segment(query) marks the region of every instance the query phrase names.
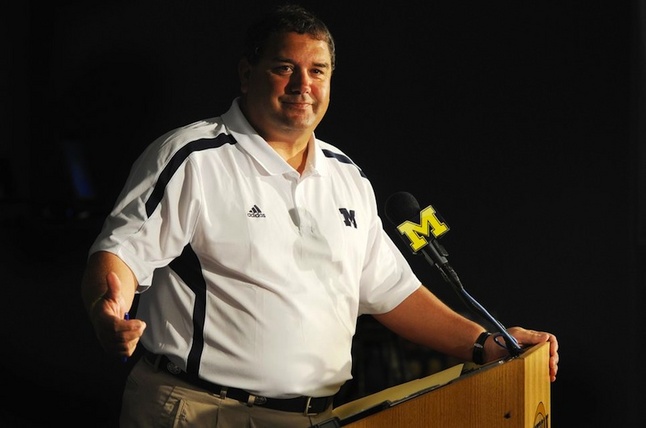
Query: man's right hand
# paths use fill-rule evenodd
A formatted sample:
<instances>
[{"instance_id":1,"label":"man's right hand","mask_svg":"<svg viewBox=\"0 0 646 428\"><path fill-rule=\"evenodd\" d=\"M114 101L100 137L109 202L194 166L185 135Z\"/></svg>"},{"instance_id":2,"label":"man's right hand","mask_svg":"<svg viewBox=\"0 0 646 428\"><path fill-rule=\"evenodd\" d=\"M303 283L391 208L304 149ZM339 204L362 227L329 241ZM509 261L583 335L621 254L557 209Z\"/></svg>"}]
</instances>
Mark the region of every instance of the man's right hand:
<instances>
[{"instance_id":1,"label":"man's right hand","mask_svg":"<svg viewBox=\"0 0 646 428\"><path fill-rule=\"evenodd\" d=\"M116 273L111 271L106 276L107 290L91 307L89 315L97 337L101 345L106 352L115 356L128 357L132 355L136 348L137 344L147 325L142 320L134 319L126 320L125 315L128 311L129 305L126 301L121 290L121 282Z\"/></svg>"}]
</instances>

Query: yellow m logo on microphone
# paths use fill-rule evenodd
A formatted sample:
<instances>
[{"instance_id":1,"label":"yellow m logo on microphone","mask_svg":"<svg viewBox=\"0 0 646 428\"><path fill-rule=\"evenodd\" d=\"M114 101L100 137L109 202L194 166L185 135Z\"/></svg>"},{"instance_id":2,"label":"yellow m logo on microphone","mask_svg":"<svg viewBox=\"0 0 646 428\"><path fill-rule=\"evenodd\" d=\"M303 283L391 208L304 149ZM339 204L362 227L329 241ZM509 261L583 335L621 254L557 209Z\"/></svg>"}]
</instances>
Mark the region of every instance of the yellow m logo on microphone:
<instances>
[{"instance_id":1,"label":"yellow m logo on microphone","mask_svg":"<svg viewBox=\"0 0 646 428\"><path fill-rule=\"evenodd\" d=\"M410 242L410 246L415 253L428 244L426 237L432 236L438 238L449 230L449 226L439 219L433 207L430 205L420 212L420 223L418 224L408 220L400 224L397 229L401 234L406 236Z\"/></svg>"}]
</instances>

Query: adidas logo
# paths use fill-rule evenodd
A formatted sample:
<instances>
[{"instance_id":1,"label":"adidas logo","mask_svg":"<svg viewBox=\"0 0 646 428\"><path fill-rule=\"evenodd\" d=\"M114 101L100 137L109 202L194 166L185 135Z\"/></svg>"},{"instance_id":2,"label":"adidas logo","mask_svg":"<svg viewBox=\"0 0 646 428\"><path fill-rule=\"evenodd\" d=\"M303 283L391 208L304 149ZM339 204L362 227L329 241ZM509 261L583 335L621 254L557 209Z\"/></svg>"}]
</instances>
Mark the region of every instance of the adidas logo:
<instances>
[{"instance_id":1,"label":"adidas logo","mask_svg":"<svg viewBox=\"0 0 646 428\"><path fill-rule=\"evenodd\" d=\"M260 218L264 218L266 217L265 215L260 209L257 205L253 205L253 206L249 211L247 214L248 217Z\"/></svg>"}]
</instances>

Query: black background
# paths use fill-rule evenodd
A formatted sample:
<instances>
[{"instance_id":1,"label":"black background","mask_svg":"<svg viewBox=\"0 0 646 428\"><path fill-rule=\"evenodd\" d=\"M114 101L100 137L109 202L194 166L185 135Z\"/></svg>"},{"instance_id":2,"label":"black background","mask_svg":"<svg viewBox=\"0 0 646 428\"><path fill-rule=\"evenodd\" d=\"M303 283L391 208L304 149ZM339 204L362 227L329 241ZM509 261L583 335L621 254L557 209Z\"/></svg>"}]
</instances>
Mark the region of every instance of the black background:
<instances>
[{"instance_id":1,"label":"black background","mask_svg":"<svg viewBox=\"0 0 646 428\"><path fill-rule=\"evenodd\" d=\"M389 195L401 189L413 193L423 207L432 203L452 228L442 240L466 289L506 326L517 325L551 331L560 339L562 359L558 381L552 385L552 422L557 426L637 427L643 417L643 296L646 237L644 218L644 79L639 72L644 61L644 0L593 2L303 2L327 22L338 43L330 109L316 135L340 147L366 172L376 190L380 211ZM0 151L0 275L3 293L4 363L9 397L0 407L8 426L47 426L76 420L82 426L113 426L123 379L129 366L107 359L99 348L81 306L79 287L86 252L126 178L130 164L149 142L169 129L224 112L238 92L236 65L243 29L267 1L136 1L68 2L23 2L1 15L2 47L10 66L2 68L2 133ZM426 285L456 308L464 310L448 285L423 261L405 253ZM70 147L79 148L95 192L88 198L77 194L66 158Z\"/></svg>"}]
</instances>

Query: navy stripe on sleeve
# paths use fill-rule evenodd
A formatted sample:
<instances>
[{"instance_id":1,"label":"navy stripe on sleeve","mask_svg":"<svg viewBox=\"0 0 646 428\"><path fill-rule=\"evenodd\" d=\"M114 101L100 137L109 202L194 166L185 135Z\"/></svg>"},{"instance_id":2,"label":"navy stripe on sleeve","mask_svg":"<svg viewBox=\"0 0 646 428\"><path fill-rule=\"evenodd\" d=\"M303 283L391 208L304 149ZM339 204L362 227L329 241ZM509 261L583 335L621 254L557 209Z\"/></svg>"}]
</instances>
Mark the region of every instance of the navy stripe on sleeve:
<instances>
[{"instance_id":1,"label":"navy stripe on sleeve","mask_svg":"<svg viewBox=\"0 0 646 428\"><path fill-rule=\"evenodd\" d=\"M202 139L190 142L175 153L160 175L154 189L146 203L146 213L149 217L159 204L163 197L166 186L170 181L174 174L188 157L191 153L204 150L221 147L226 144L235 144L236 142L232 136L227 134L220 134L214 139Z\"/></svg>"},{"instance_id":2,"label":"navy stripe on sleeve","mask_svg":"<svg viewBox=\"0 0 646 428\"><path fill-rule=\"evenodd\" d=\"M363 171L348 157L344 155L337 153L331 151L326 149L322 150L326 157L335 159L342 163L352 165L356 167L360 173L361 177L367 178L367 177Z\"/></svg>"}]
</instances>

